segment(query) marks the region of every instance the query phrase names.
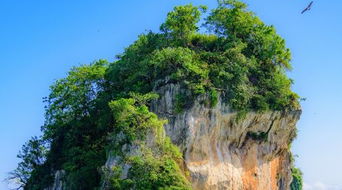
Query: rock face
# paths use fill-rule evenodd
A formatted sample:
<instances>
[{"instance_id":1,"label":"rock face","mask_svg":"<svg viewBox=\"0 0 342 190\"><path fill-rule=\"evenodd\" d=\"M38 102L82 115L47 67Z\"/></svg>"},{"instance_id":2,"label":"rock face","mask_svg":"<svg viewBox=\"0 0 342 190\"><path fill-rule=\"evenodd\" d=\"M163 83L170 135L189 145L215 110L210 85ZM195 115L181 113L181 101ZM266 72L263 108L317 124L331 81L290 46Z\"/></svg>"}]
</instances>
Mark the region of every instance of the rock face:
<instances>
[{"instance_id":1,"label":"rock face","mask_svg":"<svg viewBox=\"0 0 342 190\"><path fill-rule=\"evenodd\" d=\"M206 97L199 97L191 107L178 114L174 113L176 102L176 97L182 89L177 85L169 84L156 90L162 95L159 100L153 103L152 110L160 117L169 119L169 123L165 126L166 134L171 137L172 141L179 146L183 153L186 165L191 175L191 182L194 189L225 189L238 190L242 189L249 190L271 190L275 189L288 190L292 179L291 174L291 156L289 150L289 145L296 135L296 123L301 115L301 111L276 112L260 113L247 113L245 117L237 122L237 113L230 110L223 100L219 100L217 105L212 108L201 103Z\"/></svg>"},{"instance_id":2,"label":"rock face","mask_svg":"<svg viewBox=\"0 0 342 190\"><path fill-rule=\"evenodd\" d=\"M299 119L301 114L300 110L296 111L278 112L256 113L251 112L246 114L247 115L237 122L237 113L232 111L226 103L220 99L215 107L211 108L202 103L209 97L202 96L196 99L192 106L181 113L175 113L176 97L182 90L178 85L172 84L168 84L156 90L162 96L152 104L151 111L155 112L158 116L169 120L169 123L165 125L165 132L181 150L183 154L186 166L190 173L192 186L195 190L219 190L223 189L236 190L288 190L292 179L291 174L291 154L289 149L289 145L296 135L296 123ZM61 180L62 173L57 172L55 176L55 181L51 190L59 190L63 189L63 184ZM116 165L118 158L109 156L104 168L105 169ZM139 154L138 148L133 145L129 147L125 147L127 153L134 155ZM154 142L152 134L148 138L148 146L152 147ZM126 165L122 176L124 179L130 166ZM107 189L106 179L102 185L102 189Z\"/></svg>"}]
</instances>

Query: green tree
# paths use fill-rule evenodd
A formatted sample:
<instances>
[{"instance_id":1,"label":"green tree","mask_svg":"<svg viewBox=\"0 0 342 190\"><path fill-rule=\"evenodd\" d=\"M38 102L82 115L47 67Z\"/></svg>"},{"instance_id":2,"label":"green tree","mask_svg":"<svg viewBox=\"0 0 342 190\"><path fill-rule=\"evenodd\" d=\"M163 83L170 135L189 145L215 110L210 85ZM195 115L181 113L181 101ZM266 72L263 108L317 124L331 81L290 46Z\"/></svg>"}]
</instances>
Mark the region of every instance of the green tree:
<instances>
[{"instance_id":1,"label":"green tree","mask_svg":"<svg viewBox=\"0 0 342 190\"><path fill-rule=\"evenodd\" d=\"M246 4L235 0L222 0L219 4L218 8L214 9L206 20L206 26L217 35L223 37L230 46L234 48L234 46L242 47L241 52L249 61L248 71L246 73L253 90L253 95L248 102L250 108L257 110L265 110L269 109L276 110L280 110L287 108L297 109L299 106L297 102L299 97L289 89L293 81L288 79L285 74L285 69L291 69L290 61L292 57L289 50L285 45L285 41L276 32L273 26L267 26L252 12L248 11ZM248 86L242 85L245 87L234 90L232 94L246 95L247 92L240 91Z\"/></svg>"},{"instance_id":2,"label":"green tree","mask_svg":"<svg viewBox=\"0 0 342 190\"><path fill-rule=\"evenodd\" d=\"M266 26L254 13L247 10L247 5L237 0L221 0L218 8L213 10L209 17L206 20L206 25L218 35L227 37L231 41L235 41L244 43L247 45L244 51L248 57L256 57L261 62L276 64L281 66L287 69L291 68L290 62L291 56L289 49L285 45L285 41L276 32L273 26Z\"/></svg>"},{"instance_id":3,"label":"green tree","mask_svg":"<svg viewBox=\"0 0 342 190\"><path fill-rule=\"evenodd\" d=\"M104 60L100 60L90 65L83 65L79 67L74 67L69 73L67 77L56 81L50 88L51 93L46 99L47 106L46 113L46 122L43 128L44 131L47 136L44 138L52 138L54 131L54 124L61 125L64 123L67 123L73 120L84 117L89 116L91 111L94 107L96 102L96 98L98 94L102 89L103 78L106 70L106 66L108 62Z\"/></svg>"},{"instance_id":4,"label":"green tree","mask_svg":"<svg viewBox=\"0 0 342 190\"><path fill-rule=\"evenodd\" d=\"M292 168L292 181L290 186L291 190L302 190L303 188L303 182L302 175L303 175L300 169L296 168Z\"/></svg>"},{"instance_id":5,"label":"green tree","mask_svg":"<svg viewBox=\"0 0 342 190\"><path fill-rule=\"evenodd\" d=\"M201 11L205 11L207 8L204 6L196 7L190 4L191 5L179 6L175 7L174 10L168 13L165 23L162 24L160 28L162 32L169 35L174 39L172 40L177 40L178 43L182 41L188 41L191 35L198 31L199 27L198 29L197 23L200 21Z\"/></svg>"},{"instance_id":6,"label":"green tree","mask_svg":"<svg viewBox=\"0 0 342 190\"><path fill-rule=\"evenodd\" d=\"M21 150L17 156L21 160L18 165L16 169L10 173L8 180L18 185L17 189L20 189L24 187L29 182L30 178L33 174L35 172L43 165L46 159L47 148L44 144L42 140L37 137L32 137L30 140L23 145Z\"/></svg>"}]
</instances>

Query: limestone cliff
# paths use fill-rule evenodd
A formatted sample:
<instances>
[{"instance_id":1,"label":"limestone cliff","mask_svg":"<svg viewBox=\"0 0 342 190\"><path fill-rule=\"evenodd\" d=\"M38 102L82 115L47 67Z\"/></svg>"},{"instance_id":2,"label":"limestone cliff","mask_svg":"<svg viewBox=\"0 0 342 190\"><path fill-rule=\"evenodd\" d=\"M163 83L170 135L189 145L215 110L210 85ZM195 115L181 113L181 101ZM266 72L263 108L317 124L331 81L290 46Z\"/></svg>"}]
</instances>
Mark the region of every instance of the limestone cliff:
<instances>
[{"instance_id":1,"label":"limestone cliff","mask_svg":"<svg viewBox=\"0 0 342 190\"><path fill-rule=\"evenodd\" d=\"M205 96L199 97L190 108L178 114L174 112L176 103L176 97L182 89L178 85L170 84L159 88L157 92L162 95L158 100L154 102L151 109L160 117L168 119L169 123L165 125L166 134L171 137L173 143L179 146L183 153L186 166L190 173L192 185L193 189L249 189L254 190L277 189L288 190L291 182L291 164L289 146L296 134L296 123L300 117L301 111L276 112L258 113L248 113L241 121L236 121L237 113L231 111L227 105L221 99L215 107L211 108L202 103L206 98ZM115 164L115 158L110 157L106 165L108 168Z\"/></svg>"},{"instance_id":2,"label":"limestone cliff","mask_svg":"<svg viewBox=\"0 0 342 190\"><path fill-rule=\"evenodd\" d=\"M192 188L200 190L208 189L213 190L219 189L244 190L288 190L292 179L291 174L291 154L289 149L289 145L296 135L296 123L299 119L301 114L301 110L293 111L258 113L251 112L238 121L237 118L237 113L232 111L221 97L216 106L212 108L202 103L209 97L203 96L198 97L191 106L180 113L175 113L176 97L183 89L175 84L169 84L154 90L161 95L159 99L153 102L151 110L156 113L159 117L167 119L169 121L165 126L165 132L171 139L173 143L179 147L183 154L185 165L184 170L189 171ZM109 169L118 164L117 160L121 158L109 156L104 169ZM139 154L139 148L133 145L124 147L127 154ZM62 189L60 180L61 176L56 174L56 180L52 190ZM147 144L150 148L154 146L154 134L148 136L147 140ZM106 180L111 175L107 173L104 177L102 189L107 189ZM121 177L125 178L130 165L125 165Z\"/></svg>"},{"instance_id":3,"label":"limestone cliff","mask_svg":"<svg viewBox=\"0 0 342 190\"><path fill-rule=\"evenodd\" d=\"M175 98L181 89L176 85L170 84L159 89L158 92L162 95L160 99L152 105L152 110L160 116L169 120L169 123L165 127L167 135L171 137L172 141L179 146L183 153L185 162L191 176L192 188L197 189L245 189L256 190L277 189L288 190L291 182L291 165L289 145L296 135L296 123L301 115L301 111L274 112L260 113L247 113L246 117L240 121L236 121L237 113L231 111L228 105L224 103L222 98L214 108L210 108L202 103L206 97L199 97L190 108L185 110L179 114L174 114Z\"/></svg>"}]
</instances>

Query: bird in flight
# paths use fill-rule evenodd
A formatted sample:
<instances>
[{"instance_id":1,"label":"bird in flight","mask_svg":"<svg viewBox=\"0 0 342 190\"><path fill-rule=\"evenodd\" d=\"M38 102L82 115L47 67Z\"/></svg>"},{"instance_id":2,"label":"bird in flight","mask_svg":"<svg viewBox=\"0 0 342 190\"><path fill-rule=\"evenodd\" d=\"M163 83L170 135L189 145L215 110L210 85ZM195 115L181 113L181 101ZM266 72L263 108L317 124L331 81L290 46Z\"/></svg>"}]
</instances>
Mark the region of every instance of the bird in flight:
<instances>
[{"instance_id":1,"label":"bird in flight","mask_svg":"<svg viewBox=\"0 0 342 190\"><path fill-rule=\"evenodd\" d=\"M307 11L311 10L312 4L313 6L313 1L311 1L309 5L301 12L301 14L305 13Z\"/></svg>"}]
</instances>

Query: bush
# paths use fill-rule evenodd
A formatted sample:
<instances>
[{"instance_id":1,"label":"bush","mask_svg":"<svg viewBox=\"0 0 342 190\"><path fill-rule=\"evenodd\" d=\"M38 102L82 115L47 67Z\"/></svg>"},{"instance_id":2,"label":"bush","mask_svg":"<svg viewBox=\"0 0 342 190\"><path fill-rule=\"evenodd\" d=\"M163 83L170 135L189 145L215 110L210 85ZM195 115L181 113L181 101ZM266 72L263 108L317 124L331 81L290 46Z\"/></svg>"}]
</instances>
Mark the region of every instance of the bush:
<instances>
[{"instance_id":1,"label":"bush","mask_svg":"<svg viewBox=\"0 0 342 190\"><path fill-rule=\"evenodd\" d=\"M290 170L292 170L292 178L293 178L290 186L291 190L302 190L303 188L303 182L302 175L303 175L301 171L299 170L301 169L295 168L294 167Z\"/></svg>"}]
</instances>

